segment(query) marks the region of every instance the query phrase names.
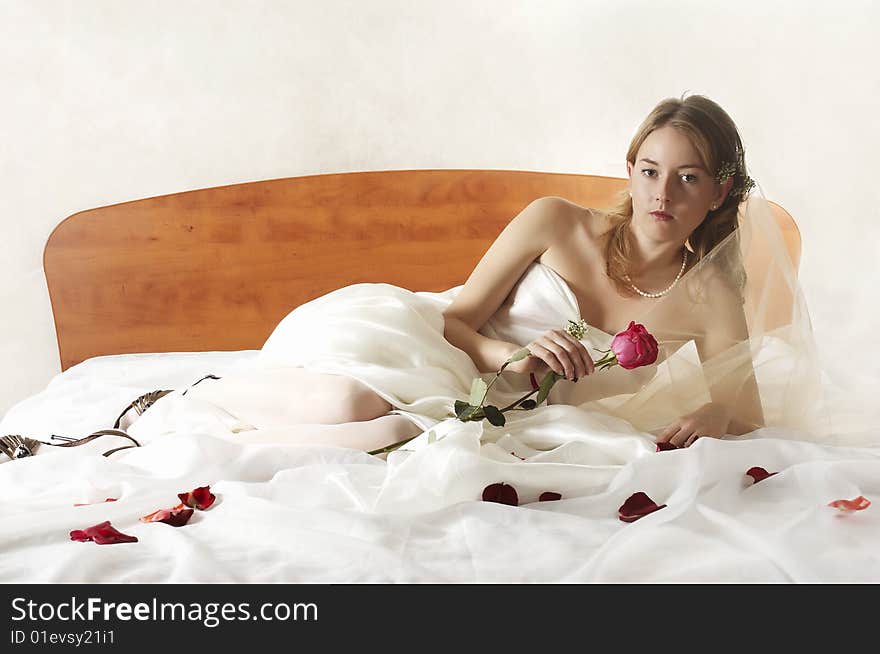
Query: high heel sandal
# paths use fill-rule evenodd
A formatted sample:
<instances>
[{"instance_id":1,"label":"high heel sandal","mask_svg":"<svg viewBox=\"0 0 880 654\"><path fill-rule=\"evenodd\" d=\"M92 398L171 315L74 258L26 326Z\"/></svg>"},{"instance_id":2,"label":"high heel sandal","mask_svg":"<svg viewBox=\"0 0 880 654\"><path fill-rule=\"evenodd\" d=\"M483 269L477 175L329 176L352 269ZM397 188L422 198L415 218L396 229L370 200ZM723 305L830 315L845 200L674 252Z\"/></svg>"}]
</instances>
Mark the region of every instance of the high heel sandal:
<instances>
[{"instance_id":1,"label":"high heel sandal","mask_svg":"<svg viewBox=\"0 0 880 654\"><path fill-rule=\"evenodd\" d=\"M0 438L0 452L7 455L11 459L18 459L32 456L41 443L41 441L16 435L5 435Z\"/></svg>"},{"instance_id":2,"label":"high heel sandal","mask_svg":"<svg viewBox=\"0 0 880 654\"><path fill-rule=\"evenodd\" d=\"M135 444L114 448L102 454L106 457L118 451L134 447L140 447L140 443L135 439L123 431L115 429L106 429L97 431L83 438L66 437L52 434L51 439L65 441L61 443L52 443L15 435L7 435L0 437L0 451L13 460L33 456L41 445L60 447L73 447L85 444L102 436L110 435L124 437Z\"/></svg>"},{"instance_id":3,"label":"high heel sandal","mask_svg":"<svg viewBox=\"0 0 880 654\"><path fill-rule=\"evenodd\" d=\"M102 454L106 457L121 450L140 446L139 442L122 430L118 429L124 416L132 409L140 416L157 401L173 391L169 390L157 390L141 395L130 403L120 414L116 420L112 429L102 429L82 438L67 437L53 434L50 439L64 441L60 443L52 443L12 434L0 437L0 453L4 454L13 460L33 456L40 445L59 447L73 447L85 444L99 437L107 435L120 436L131 441L135 444L114 448ZM195 382L192 387L208 378L218 380L217 376L209 374Z\"/></svg>"}]
</instances>

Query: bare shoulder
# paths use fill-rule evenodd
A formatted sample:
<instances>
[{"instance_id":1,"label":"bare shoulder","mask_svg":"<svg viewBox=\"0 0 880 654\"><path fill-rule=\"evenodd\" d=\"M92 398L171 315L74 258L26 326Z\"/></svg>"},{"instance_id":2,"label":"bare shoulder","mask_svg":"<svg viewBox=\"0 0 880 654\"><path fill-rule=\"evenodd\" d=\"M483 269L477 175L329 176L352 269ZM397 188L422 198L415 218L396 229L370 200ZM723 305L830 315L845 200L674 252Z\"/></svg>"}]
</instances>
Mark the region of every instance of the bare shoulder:
<instances>
[{"instance_id":1,"label":"bare shoulder","mask_svg":"<svg viewBox=\"0 0 880 654\"><path fill-rule=\"evenodd\" d=\"M563 223L572 221L575 217L580 207L566 199L559 196L542 196L532 203L539 206L545 215L555 222Z\"/></svg>"},{"instance_id":2,"label":"bare shoulder","mask_svg":"<svg viewBox=\"0 0 880 654\"><path fill-rule=\"evenodd\" d=\"M701 271L697 271L701 273L699 280L704 283L710 300L714 301L717 307L734 305L741 306L741 301L742 297L741 292L733 281L716 262L713 261L708 263Z\"/></svg>"},{"instance_id":3,"label":"bare shoulder","mask_svg":"<svg viewBox=\"0 0 880 654\"><path fill-rule=\"evenodd\" d=\"M571 210L562 198L547 196L533 200L508 222L479 261L454 300L444 311L444 315L458 318L476 329L483 325L502 303L518 280L533 262L555 243L563 241L570 232Z\"/></svg>"},{"instance_id":4,"label":"bare shoulder","mask_svg":"<svg viewBox=\"0 0 880 654\"><path fill-rule=\"evenodd\" d=\"M600 236L607 232L611 225L606 213L599 209L582 206L567 199L557 196L549 196L545 199L553 201L556 214L560 216L559 220L564 223L567 229L576 231L577 235L589 236L589 240L595 243ZM566 236L574 236L570 231Z\"/></svg>"}]
</instances>

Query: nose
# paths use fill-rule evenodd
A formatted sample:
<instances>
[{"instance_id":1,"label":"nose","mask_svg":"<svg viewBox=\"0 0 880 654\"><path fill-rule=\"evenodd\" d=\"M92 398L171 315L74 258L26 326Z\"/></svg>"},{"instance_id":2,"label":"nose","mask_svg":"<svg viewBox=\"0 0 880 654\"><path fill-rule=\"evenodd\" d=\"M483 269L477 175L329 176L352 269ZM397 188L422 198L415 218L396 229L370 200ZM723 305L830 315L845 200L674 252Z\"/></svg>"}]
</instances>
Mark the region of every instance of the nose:
<instances>
[{"instance_id":1,"label":"nose","mask_svg":"<svg viewBox=\"0 0 880 654\"><path fill-rule=\"evenodd\" d=\"M671 185L675 179L671 176L666 176L665 179L658 184L656 193L657 193L656 199L661 206L666 206L670 199L671 195Z\"/></svg>"}]
</instances>

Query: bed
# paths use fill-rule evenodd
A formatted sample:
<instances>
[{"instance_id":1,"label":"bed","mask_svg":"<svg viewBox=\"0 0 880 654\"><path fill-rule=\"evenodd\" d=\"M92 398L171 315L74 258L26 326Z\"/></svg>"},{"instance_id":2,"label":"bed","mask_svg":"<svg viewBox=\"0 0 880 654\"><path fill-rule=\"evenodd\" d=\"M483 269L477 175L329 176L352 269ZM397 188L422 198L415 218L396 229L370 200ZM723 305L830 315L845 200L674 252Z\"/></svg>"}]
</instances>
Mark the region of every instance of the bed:
<instances>
[{"instance_id":1,"label":"bed","mask_svg":"<svg viewBox=\"0 0 880 654\"><path fill-rule=\"evenodd\" d=\"M748 438L702 439L686 450L658 453L643 435L613 440L597 416L594 431L584 438L523 457L507 457L496 441L483 448L453 437L440 449L442 462L419 468L419 452L396 452L407 466L342 447L244 443L214 436L204 424L178 424L154 441L104 458L101 439L77 448L42 447L36 456L0 463L1 579L5 582L756 582L880 582L880 521L876 509L844 510L829 506L829 500L876 497L880 486L880 448L831 446L779 438L769 428ZM382 282L415 291L439 293L463 283L487 247L512 217L537 196L560 196L584 206L603 206L626 185L620 178L520 171L424 170L332 174L269 180L179 193L81 211L60 222L47 241L44 264L57 333L61 370L41 392L16 404L0 421L0 434L20 434L47 441L54 435L76 437L109 427L133 399L156 389L181 389L208 375L219 376L254 357L277 323L293 308L351 283ZM140 517L177 503L177 494L208 484L219 500L183 527L141 522ZM70 541L69 532L105 521L139 541L103 547ZM618 518L618 507L639 488L665 507L628 524ZM771 205L793 262L800 260L800 236L793 218L779 205ZM519 506L483 501L479 491L494 478L520 489ZM539 501L541 469L577 490L556 501ZM759 465L777 474L757 482L745 472ZM746 263L750 273L761 274L762 258L758 248ZM784 297L773 311L791 311ZM171 395L145 411L144 419Z\"/></svg>"}]
</instances>

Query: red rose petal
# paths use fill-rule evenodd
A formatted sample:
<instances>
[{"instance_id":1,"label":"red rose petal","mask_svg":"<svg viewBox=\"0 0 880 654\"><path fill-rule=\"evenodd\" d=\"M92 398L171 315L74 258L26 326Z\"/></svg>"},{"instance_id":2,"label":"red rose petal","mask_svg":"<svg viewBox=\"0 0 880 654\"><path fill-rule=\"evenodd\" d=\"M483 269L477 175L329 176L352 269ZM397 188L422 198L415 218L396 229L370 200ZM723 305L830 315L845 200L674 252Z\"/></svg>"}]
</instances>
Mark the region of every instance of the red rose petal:
<instances>
[{"instance_id":1,"label":"red rose petal","mask_svg":"<svg viewBox=\"0 0 880 654\"><path fill-rule=\"evenodd\" d=\"M534 374L535 373L529 373L530 377L530 380L533 390L538 390L540 387Z\"/></svg>"},{"instance_id":2,"label":"red rose petal","mask_svg":"<svg viewBox=\"0 0 880 654\"><path fill-rule=\"evenodd\" d=\"M170 509L161 509L140 518L141 522L161 522L176 527L180 527L186 525L193 513L194 509L185 507L185 505L181 503Z\"/></svg>"},{"instance_id":3,"label":"red rose petal","mask_svg":"<svg viewBox=\"0 0 880 654\"><path fill-rule=\"evenodd\" d=\"M209 508L214 502L216 498L215 495L210 492L210 486L203 486L205 487L200 487L193 490L193 495L197 502L197 508L204 510Z\"/></svg>"},{"instance_id":4,"label":"red rose petal","mask_svg":"<svg viewBox=\"0 0 880 654\"><path fill-rule=\"evenodd\" d=\"M844 511L856 511L863 510L869 507L871 504L870 500L861 495L851 500L841 499L830 502L828 506Z\"/></svg>"},{"instance_id":5,"label":"red rose petal","mask_svg":"<svg viewBox=\"0 0 880 654\"><path fill-rule=\"evenodd\" d=\"M70 532L70 539L85 542L90 540L98 544L111 544L131 542L138 542L137 537L124 534L115 529L108 520L82 530L74 530Z\"/></svg>"},{"instance_id":6,"label":"red rose petal","mask_svg":"<svg viewBox=\"0 0 880 654\"><path fill-rule=\"evenodd\" d=\"M153 522L160 522L170 516L171 511L167 509L161 509L149 514L141 517L139 520L146 523Z\"/></svg>"},{"instance_id":7,"label":"red rose petal","mask_svg":"<svg viewBox=\"0 0 880 654\"><path fill-rule=\"evenodd\" d=\"M495 483L487 486L482 493L482 501L496 502L513 506L518 506L518 496L515 489L510 485L503 483Z\"/></svg>"},{"instance_id":8,"label":"red rose petal","mask_svg":"<svg viewBox=\"0 0 880 654\"><path fill-rule=\"evenodd\" d=\"M194 512L194 509L188 508L181 508L179 509L173 509L169 511L167 516L159 521L170 525L174 527L180 527L186 525L190 518Z\"/></svg>"},{"instance_id":9,"label":"red rose petal","mask_svg":"<svg viewBox=\"0 0 880 654\"><path fill-rule=\"evenodd\" d=\"M138 542L137 537L125 534L116 530L113 526L108 524L106 527L96 528L91 534L88 528L85 532L91 536L93 541L97 544L112 544L132 542Z\"/></svg>"},{"instance_id":10,"label":"red rose petal","mask_svg":"<svg viewBox=\"0 0 880 654\"><path fill-rule=\"evenodd\" d=\"M675 450L679 449L677 446L668 441L666 442L656 442L656 452Z\"/></svg>"},{"instance_id":11,"label":"red rose petal","mask_svg":"<svg viewBox=\"0 0 880 654\"><path fill-rule=\"evenodd\" d=\"M659 506L643 492L637 492L630 496L618 510L618 516L621 521L628 522L632 522L648 514L665 507L665 504Z\"/></svg>"},{"instance_id":12,"label":"red rose petal","mask_svg":"<svg viewBox=\"0 0 880 654\"><path fill-rule=\"evenodd\" d=\"M92 540L92 535L94 530L102 528L109 527L111 523L108 520L82 530L75 530L70 532L71 538L73 540L79 540L83 542ZM74 537L75 533L77 537Z\"/></svg>"},{"instance_id":13,"label":"red rose petal","mask_svg":"<svg viewBox=\"0 0 880 654\"><path fill-rule=\"evenodd\" d=\"M196 508L200 510L206 510L213 504L216 498L210 491L210 486L203 486L195 489L187 493L179 493L178 496L182 503L192 508Z\"/></svg>"},{"instance_id":14,"label":"red rose petal","mask_svg":"<svg viewBox=\"0 0 880 654\"><path fill-rule=\"evenodd\" d=\"M777 472L769 473L764 468L760 467L751 467L746 473L746 475L751 476L755 483L762 481L767 478L776 474L778 474Z\"/></svg>"},{"instance_id":15,"label":"red rose petal","mask_svg":"<svg viewBox=\"0 0 880 654\"><path fill-rule=\"evenodd\" d=\"M556 492L551 492L543 492L539 497L539 501L554 501L559 500L563 497L560 493Z\"/></svg>"}]
</instances>

